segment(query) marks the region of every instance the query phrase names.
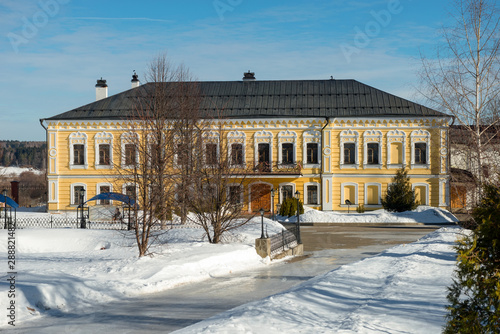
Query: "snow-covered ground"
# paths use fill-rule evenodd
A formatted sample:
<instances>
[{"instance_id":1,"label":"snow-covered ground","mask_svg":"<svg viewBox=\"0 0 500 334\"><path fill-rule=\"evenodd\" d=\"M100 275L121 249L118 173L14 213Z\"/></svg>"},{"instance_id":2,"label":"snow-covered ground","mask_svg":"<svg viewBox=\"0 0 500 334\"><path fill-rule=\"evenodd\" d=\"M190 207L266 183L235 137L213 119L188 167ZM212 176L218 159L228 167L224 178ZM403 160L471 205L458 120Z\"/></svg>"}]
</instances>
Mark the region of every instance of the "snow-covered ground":
<instances>
[{"instance_id":1,"label":"snow-covered ground","mask_svg":"<svg viewBox=\"0 0 500 334\"><path fill-rule=\"evenodd\" d=\"M12 177L13 176L17 176L24 172L32 172L36 174L41 174L44 172L33 168L21 167L6 167L0 166L0 176L8 176Z\"/></svg>"},{"instance_id":2,"label":"snow-covered ground","mask_svg":"<svg viewBox=\"0 0 500 334\"><path fill-rule=\"evenodd\" d=\"M414 243L394 247L374 257L341 267L322 276L317 277L286 292L235 308L176 332L185 334L196 333L381 333L420 333L425 334L440 333L444 324L447 286L450 285L456 257L452 247L457 235L461 230L455 227L441 229L428 235Z\"/></svg>"},{"instance_id":3,"label":"snow-covered ground","mask_svg":"<svg viewBox=\"0 0 500 334\"><path fill-rule=\"evenodd\" d=\"M269 265L269 259L262 259L255 253L254 242L260 235L260 218L255 218L251 223L229 235L223 244L211 245L203 238L204 230L191 228L170 230L159 237L152 248L153 256L140 258L131 233L126 231L59 229L25 229L16 231L16 320L17 324L49 314L54 310L66 312L87 308L97 303L120 300L129 296L165 290L177 285L197 281L224 274ZM257 304L242 307L188 330L193 333L203 331L207 333L234 332L269 332L274 325L276 332L297 332L304 328L304 332L332 332L331 328L345 329L345 333L378 332L377 328L413 328L407 333L415 333L422 328L429 328L431 333L443 324L444 297L454 264L454 256L451 248L457 228L442 229L417 243L394 248L377 257L344 267L295 289L288 294L269 298ZM446 222L451 219L446 212L432 208L421 208L413 213L389 214L385 211L363 214L372 216L374 221L405 222L409 221L430 222ZM326 221L354 222L360 214L327 214L309 210L301 218L320 216ZM2 276L0 283L0 309L6 310L9 299L5 297L9 288L7 276ZM0 259L7 268L7 231L0 230ZM281 225L265 218L269 235L281 231ZM18 216L40 217L46 214L19 210ZM8 318L0 321L0 327L6 326Z\"/></svg>"}]
</instances>

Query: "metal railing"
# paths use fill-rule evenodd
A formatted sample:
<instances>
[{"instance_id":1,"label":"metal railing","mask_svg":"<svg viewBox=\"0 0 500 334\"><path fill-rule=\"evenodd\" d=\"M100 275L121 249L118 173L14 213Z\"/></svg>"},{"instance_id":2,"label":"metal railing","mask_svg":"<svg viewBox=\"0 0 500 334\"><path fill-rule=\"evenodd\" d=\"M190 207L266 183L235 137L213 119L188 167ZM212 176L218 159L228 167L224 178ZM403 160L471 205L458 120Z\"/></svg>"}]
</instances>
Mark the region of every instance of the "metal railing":
<instances>
[{"instance_id":1,"label":"metal railing","mask_svg":"<svg viewBox=\"0 0 500 334\"><path fill-rule=\"evenodd\" d=\"M17 217L13 223L17 229L48 228L66 228L75 229L80 228L81 222L79 218L75 217L55 217L52 216L48 217ZM127 230L128 226L128 220L114 221L92 221L86 220L86 229L107 230ZM169 221L162 225L159 223L152 226L152 230L172 229L181 228L201 228L200 226L192 223L181 224L179 223L173 223ZM0 229L4 228L4 223L0 224Z\"/></svg>"},{"instance_id":2,"label":"metal railing","mask_svg":"<svg viewBox=\"0 0 500 334\"><path fill-rule=\"evenodd\" d=\"M290 227L290 228L282 230L282 232L274 235L270 237L271 241L271 258L274 256L282 253L289 249L296 247L298 244L296 236L296 227Z\"/></svg>"}]
</instances>

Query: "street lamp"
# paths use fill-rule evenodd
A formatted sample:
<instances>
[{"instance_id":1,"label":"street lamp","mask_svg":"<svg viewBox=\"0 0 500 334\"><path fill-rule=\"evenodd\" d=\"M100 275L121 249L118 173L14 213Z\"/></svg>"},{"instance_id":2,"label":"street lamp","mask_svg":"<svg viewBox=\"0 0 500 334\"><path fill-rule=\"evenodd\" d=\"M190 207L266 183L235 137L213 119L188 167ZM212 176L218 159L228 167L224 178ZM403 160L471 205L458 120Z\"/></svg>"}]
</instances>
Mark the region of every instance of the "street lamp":
<instances>
[{"instance_id":1,"label":"street lamp","mask_svg":"<svg viewBox=\"0 0 500 334\"><path fill-rule=\"evenodd\" d=\"M4 218L5 220L4 225L4 229L7 229L7 190L5 189L2 190L2 194L4 197Z\"/></svg>"},{"instance_id":2,"label":"street lamp","mask_svg":"<svg viewBox=\"0 0 500 334\"><path fill-rule=\"evenodd\" d=\"M297 202L297 209L296 213L297 217L297 240L298 244L299 244L303 243L301 241L300 229L299 206L300 192L297 190L295 193L296 198Z\"/></svg>"},{"instance_id":3,"label":"street lamp","mask_svg":"<svg viewBox=\"0 0 500 334\"><path fill-rule=\"evenodd\" d=\"M348 207L348 215L350 212L350 205L352 205L351 201L348 199L347 200L346 198L345 203Z\"/></svg>"},{"instance_id":4,"label":"street lamp","mask_svg":"<svg viewBox=\"0 0 500 334\"><path fill-rule=\"evenodd\" d=\"M263 222L264 212L265 212L263 208L262 207L259 211L261 216L261 239L265 239L264 232L264 226L263 228L264 224Z\"/></svg>"},{"instance_id":5,"label":"street lamp","mask_svg":"<svg viewBox=\"0 0 500 334\"><path fill-rule=\"evenodd\" d=\"M274 201L275 191L273 187L271 190L271 201L272 199L271 208L272 213L271 217L272 215L272 220L275 221L274 210Z\"/></svg>"},{"instance_id":6,"label":"street lamp","mask_svg":"<svg viewBox=\"0 0 500 334\"><path fill-rule=\"evenodd\" d=\"M80 228L85 229L86 227L86 223L84 215L84 208L85 190L83 187L80 191L80 198L81 216L80 221L81 223Z\"/></svg>"}]
</instances>

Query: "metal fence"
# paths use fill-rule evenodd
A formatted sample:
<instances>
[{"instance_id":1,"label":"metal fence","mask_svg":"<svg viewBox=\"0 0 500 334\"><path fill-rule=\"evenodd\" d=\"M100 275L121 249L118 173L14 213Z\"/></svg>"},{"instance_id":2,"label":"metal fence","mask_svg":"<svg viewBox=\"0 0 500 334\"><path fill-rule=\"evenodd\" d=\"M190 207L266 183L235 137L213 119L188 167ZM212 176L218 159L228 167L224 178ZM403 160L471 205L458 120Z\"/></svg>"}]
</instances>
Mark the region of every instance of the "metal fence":
<instances>
[{"instance_id":1,"label":"metal fence","mask_svg":"<svg viewBox=\"0 0 500 334\"><path fill-rule=\"evenodd\" d=\"M285 229L280 233L271 236L271 258L274 256L279 254L298 245L296 236L297 230L296 232L297 227L290 227L287 229Z\"/></svg>"},{"instance_id":2,"label":"metal fence","mask_svg":"<svg viewBox=\"0 0 500 334\"><path fill-rule=\"evenodd\" d=\"M81 222L79 218L75 217L72 218L68 217L55 217L52 216L48 217L25 217L13 219L16 229L26 229L65 228L76 229L81 227ZM92 221L86 220L86 229L107 230L128 230L128 220L116 221ZM166 222L165 224L157 224L152 226L152 230L157 230L181 228L200 228L200 226L192 223L181 224L179 223ZM0 222L0 229L5 228L2 218ZM135 225L132 222L132 227Z\"/></svg>"}]
</instances>

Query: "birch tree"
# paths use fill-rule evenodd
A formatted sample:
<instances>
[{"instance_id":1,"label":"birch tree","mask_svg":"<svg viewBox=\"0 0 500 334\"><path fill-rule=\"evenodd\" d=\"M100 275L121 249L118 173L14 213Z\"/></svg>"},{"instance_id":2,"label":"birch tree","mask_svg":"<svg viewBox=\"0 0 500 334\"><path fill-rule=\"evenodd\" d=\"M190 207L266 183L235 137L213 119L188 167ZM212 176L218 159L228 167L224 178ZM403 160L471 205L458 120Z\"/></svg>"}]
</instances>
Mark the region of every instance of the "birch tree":
<instances>
[{"instance_id":1,"label":"birch tree","mask_svg":"<svg viewBox=\"0 0 500 334\"><path fill-rule=\"evenodd\" d=\"M461 152L469 161L466 168L474 174L478 183L482 184L487 176L482 168L497 150L498 144L492 145L498 137L499 123L499 116L498 103L500 96L499 31L500 25L498 8L495 0L454 0L451 16L452 25L442 28L442 44L438 46L435 56L430 58L422 56L422 63L421 78L425 86L424 93L434 104L436 108L455 117L455 124L459 126L459 135L454 138L459 139L456 147L465 148L465 152Z\"/></svg>"}]
</instances>

